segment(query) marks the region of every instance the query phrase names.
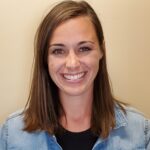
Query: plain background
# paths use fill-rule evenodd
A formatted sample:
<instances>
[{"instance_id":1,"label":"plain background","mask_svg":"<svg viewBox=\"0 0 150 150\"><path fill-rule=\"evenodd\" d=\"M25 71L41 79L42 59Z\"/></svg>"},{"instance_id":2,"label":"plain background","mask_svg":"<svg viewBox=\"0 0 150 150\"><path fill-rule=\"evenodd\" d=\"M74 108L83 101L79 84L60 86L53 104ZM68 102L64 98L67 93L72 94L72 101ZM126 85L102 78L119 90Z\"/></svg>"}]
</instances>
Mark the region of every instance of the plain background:
<instances>
[{"instance_id":1,"label":"plain background","mask_svg":"<svg viewBox=\"0 0 150 150\"><path fill-rule=\"evenodd\" d=\"M150 117L150 45L150 0L113 0L109 1L103 0L87 0L95 9L102 23L104 32L107 52L108 65L108 69L113 88L114 94L117 98L134 106L144 113L148 117ZM34 35L39 24L44 16L51 8L58 1L54 0L0 0L0 122L2 123L9 114L21 108L23 108L27 100L30 86L32 67L34 46Z\"/></svg>"}]
</instances>

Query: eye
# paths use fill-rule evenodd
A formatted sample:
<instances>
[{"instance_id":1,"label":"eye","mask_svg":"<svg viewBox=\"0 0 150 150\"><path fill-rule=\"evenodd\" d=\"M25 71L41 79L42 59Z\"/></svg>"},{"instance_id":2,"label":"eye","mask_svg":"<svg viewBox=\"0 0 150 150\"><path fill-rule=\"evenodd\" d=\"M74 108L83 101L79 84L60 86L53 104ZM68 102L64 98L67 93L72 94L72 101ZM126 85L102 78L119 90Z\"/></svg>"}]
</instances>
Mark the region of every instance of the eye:
<instances>
[{"instance_id":1,"label":"eye","mask_svg":"<svg viewBox=\"0 0 150 150\"><path fill-rule=\"evenodd\" d=\"M79 51L82 52L86 52L91 50L91 48L86 46L82 47L80 47Z\"/></svg>"},{"instance_id":2,"label":"eye","mask_svg":"<svg viewBox=\"0 0 150 150\"><path fill-rule=\"evenodd\" d=\"M65 53L65 51L63 49L59 48L52 50L52 54L59 55L61 55Z\"/></svg>"}]
</instances>

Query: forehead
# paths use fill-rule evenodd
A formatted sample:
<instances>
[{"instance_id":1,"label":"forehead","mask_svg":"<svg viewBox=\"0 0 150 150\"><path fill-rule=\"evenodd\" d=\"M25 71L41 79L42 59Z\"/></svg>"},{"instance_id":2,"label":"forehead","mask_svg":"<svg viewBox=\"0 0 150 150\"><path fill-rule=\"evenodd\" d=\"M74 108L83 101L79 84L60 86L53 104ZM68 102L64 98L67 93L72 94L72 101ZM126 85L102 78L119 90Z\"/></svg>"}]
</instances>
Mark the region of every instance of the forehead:
<instances>
[{"instance_id":1,"label":"forehead","mask_svg":"<svg viewBox=\"0 0 150 150\"><path fill-rule=\"evenodd\" d=\"M97 38L94 26L92 22L89 17L85 16L81 16L83 17L78 17L71 19L68 20L64 22L57 26L53 33L51 37L50 43L53 42L57 41L58 40L64 40L66 39L70 41L72 39L81 41L79 40L87 40L85 39L89 40L89 39L93 40L97 40Z\"/></svg>"}]
</instances>

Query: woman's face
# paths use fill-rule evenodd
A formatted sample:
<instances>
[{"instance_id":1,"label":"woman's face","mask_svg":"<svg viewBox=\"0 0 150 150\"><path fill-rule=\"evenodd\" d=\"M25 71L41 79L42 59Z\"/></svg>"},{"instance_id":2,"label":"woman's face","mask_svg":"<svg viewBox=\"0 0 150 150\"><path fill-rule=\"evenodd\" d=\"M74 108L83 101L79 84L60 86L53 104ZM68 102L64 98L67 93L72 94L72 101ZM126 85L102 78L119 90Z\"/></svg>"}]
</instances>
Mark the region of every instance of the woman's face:
<instances>
[{"instance_id":1,"label":"woman's face","mask_svg":"<svg viewBox=\"0 0 150 150\"><path fill-rule=\"evenodd\" d=\"M97 37L92 23L88 17L76 17L78 18L71 19L59 25L54 31L51 39L49 42L48 65L49 73L52 79L59 89L59 91L64 93L67 94L77 96L81 95L90 90L93 90L93 82L97 74L99 67L99 62L102 57L102 52L101 52Z\"/></svg>"}]
</instances>

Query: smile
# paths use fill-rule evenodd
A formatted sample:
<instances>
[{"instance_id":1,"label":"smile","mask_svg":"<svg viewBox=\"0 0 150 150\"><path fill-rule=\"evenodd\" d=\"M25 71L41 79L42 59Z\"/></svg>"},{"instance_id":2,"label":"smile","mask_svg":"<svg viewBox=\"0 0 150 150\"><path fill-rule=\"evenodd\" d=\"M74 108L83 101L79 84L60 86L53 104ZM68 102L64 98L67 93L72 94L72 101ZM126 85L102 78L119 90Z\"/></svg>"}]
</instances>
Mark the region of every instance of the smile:
<instances>
[{"instance_id":1,"label":"smile","mask_svg":"<svg viewBox=\"0 0 150 150\"><path fill-rule=\"evenodd\" d=\"M83 77L85 77L83 76L87 73L85 72L80 72L82 73L72 74L64 74L63 77L68 80L74 81L75 80L81 79Z\"/></svg>"}]
</instances>

